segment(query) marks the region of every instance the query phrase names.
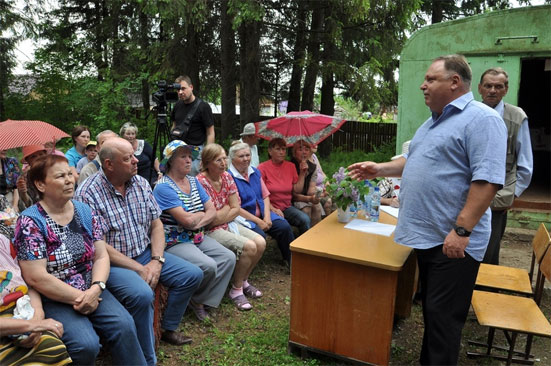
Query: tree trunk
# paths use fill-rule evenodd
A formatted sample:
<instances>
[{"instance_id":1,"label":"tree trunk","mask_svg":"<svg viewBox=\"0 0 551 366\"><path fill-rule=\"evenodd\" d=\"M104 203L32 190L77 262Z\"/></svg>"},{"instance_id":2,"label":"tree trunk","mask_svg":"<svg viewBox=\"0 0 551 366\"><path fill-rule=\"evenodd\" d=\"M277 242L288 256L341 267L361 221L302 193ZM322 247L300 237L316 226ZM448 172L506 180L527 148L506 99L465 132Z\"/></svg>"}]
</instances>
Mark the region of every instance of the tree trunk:
<instances>
[{"instance_id":1,"label":"tree trunk","mask_svg":"<svg viewBox=\"0 0 551 366\"><path fill-rule=\"evenodd\" d=\"M104 73L107 69L108 65L105 58L104 60L106 42L106 38L105 33L102 25L104 20L106 16L105 3L104 1L95 1L95 17L93 26L95 34L94 45L94 63L97 69L97 78L100 82L104 80Z\"/></svg>"},{"instance_id":2,"label":"tree trunk","mask_svg":"<svg viewBox=\"0 0 551 366\"><path fill-rule=\"evenodd\" d=\"M333 37L335 29L334 20L331 15L332 11L328 8L325 15L324 49L322 56L322 81L321 94L320 113L327 115L334 115L334 87L335 83L334 78L334 72L331 63L334 59L334 41ZM319 152L322 157L328 157L331 151L331 145L330 140L326 140L319 145Z\"/></svg>"},{"instance_id":3,"label":"tree trunk","mask_svg":"<svg viewBox=\"0 0 551 366\"><path fill-rule=\"evenodd\" d=\"M442 22L443 18L443 9L441 1L432 0L432 9L431 20L432 24Z\"/></svg>"},{"instance_id":4,"label":"tree trunk","mask_svg":"<svg viewBox=\"0 0 551 366\"><path fill-rule=\"evenodd\" d=\"M183 73L187 74L191 79L193 84L194 95L201 96L201 81L199 77L199 67L198 62L199 58L198 54L198 50L200 42L200 34L196 30L194 24L188 24L187 29L185 53L185 58L186 68Z\"/></svg>"},{"instance_id":5,"label":"tree trunk","mask_svg":"<svg viewBox=\"0 0 551 366\"><path fill-rule=\"evenodd\" d=\"M296 111L300 110L300 90L303 71L304 60L306 52L306 37L305 33L306 13L305 1L298 1L297 28L294 50L294 57L289 90L287 112Z\"/></svg>"},{"instance_id":6,"label":"tree trunk","mask_svg":"<svg viewBox=\"0 0 551 366\"><path fill-rule=\"evenodd\" d=\"M239 28L240 46L240 80L241 84L240 93L240 119L242 124L259 121L260 71L260 22L250 21L241 24Z\"/></svg>"},{"instance_id":7,"label":"tree trunk","mask_svg":"<svg viewBox=\"0 0 551 366\"><path fill-rule=\"evenodd\" d=\"M8 89L8 69L7 65L8 61L7 60L8 56L7 47L5 44L5 39L0 37L0 121L6 120L5 111L5 103L4 94Z\"/></svg>"},{"instance_id":8,"label":"tree trunk","mask_svg":"<svg viewBox=\"0 0 551 366\"><path fill-rule=\"evenodd\" d=\"M229 0L222 0L221 5L221 34L225 35L221 39L221 97L222 101L221 128L221 140L225 139L230 135L237 136L238 128L235 105L236 103L236 76L237 70L235 62L235 54L236 50L235 39L235 34L232 25L232 17L227 13Z\"/></svg>"},{"instance_id":9,"label":"tree trunk","mask_svg":"<svg viewBox=\"0 0 551 366\"><path fill-rule=\"evenodd\" d=\"M119 80L119 78L125 74L124 69L126 65L123 59L122 53L123 45L120 39L119 34L120 10L121 5L119 0L113 0L109 3L110 9L110 15L109 19L110 25L110 33L111 37L112 49L111 66L112 72L115 76L115 80ZM140 11L140 16L142 14Z\"/></svg>"},{"instance_id":10,"label":"tree trunk","mask_svg":"<svg viewBox=\"0 0 551 366\"><path fill-rule=\"evenodd\" d=\"M149 24L147 14L145 14L143 7L140 11L139 18L140 32L139 39L139 43L143 53L149 50ZM149 84L147 79L143 78L142 80L141 93L142 102L144 114L147 115L150 109L149 98L150 93Z\"/></svg>"},{"instance_id":11,"label":"tree trunk","mask_svg":"<svg viewBox=\"0 0 551 366\"><path fill-rule=\"evenodd\" d=\"M316 3L318 7L313 9L311 28L308 44L308 60L302 95L301 110L313 110L316 81L319 69L320 51L320 40L323 29L324 9L320 6L324 6L323 2L319 3Z\"/></svg>"}]
</instances>

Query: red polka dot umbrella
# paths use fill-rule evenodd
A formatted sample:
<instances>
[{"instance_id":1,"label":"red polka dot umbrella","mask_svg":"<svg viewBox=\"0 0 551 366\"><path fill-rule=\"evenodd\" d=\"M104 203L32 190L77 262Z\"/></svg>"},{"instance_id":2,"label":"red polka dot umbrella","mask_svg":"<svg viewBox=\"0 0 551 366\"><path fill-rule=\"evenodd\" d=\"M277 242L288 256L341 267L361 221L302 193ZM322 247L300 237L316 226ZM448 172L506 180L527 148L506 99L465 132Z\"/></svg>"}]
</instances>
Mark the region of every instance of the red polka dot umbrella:
<instances>
[{"instance_id":1,"label":"red polka dot umbrella","mask_svg":"<svg viewBox=\"0 0 551 366\"><path fill-rule=\"evenodd\" d=\"M48 123L36 120L11 120L9 119L3 122L0 122L0 150L5 150L30 145L41 145L49 141L56 141L62 138L70 137L67 133Z\"/></svg>"},{"instance_id":2,"label":"red polka dot umbrella","mask_svg":"<svg viewBox=\"0 0 551 366\"><path fill-rule=\"evenodd\" d=\"M271 140L275 138L282 138L287 142L287 146L291 146L296 142L303 139L312 145L316 145L335 132L347 121L333 116L324 115L305 110L307 111L291 112L283 116L255 123L256 132L256 136L267 140Z\"/></svg>"}]
</instances>

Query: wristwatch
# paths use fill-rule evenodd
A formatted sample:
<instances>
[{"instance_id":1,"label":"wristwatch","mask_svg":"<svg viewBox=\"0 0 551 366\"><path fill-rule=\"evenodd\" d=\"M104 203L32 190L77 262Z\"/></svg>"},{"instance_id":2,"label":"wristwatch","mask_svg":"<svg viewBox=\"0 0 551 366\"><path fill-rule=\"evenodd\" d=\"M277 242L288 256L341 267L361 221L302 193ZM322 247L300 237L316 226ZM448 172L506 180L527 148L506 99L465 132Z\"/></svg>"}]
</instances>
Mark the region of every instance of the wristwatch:
<instances>
[{"instance_id":1,"label":"wristwatch","mask_svg":"<svg viewBox=\"0 0 551 366\"><path fill-rule=\"evenodd\" d=\"M461 237L468 237L471 235L471 231L466 230L464 227L460 226L455 226L454 229L457 235Z\"/></svg>"},{"instance_id":2,"label":"wristwatch","mask_svg":"<svg viewBox=\"0 0 551 366\"><path fill-rule=\"evenodd\" d=\"M162 264L166 263L165 262L165 257L161 256L152 256L151 258L152 260L156 260L160 262Z\"/></svg>"},{"instance_id":3,"label":"wristwatch","mask_svg":"<svg viewBox=\"0 0 551 366\"><path fill-rule=\"evenodd\" d=\"M106 286L105 282L101 281L95 281L91 284L94 285L98 285L100 288L102 292L106 289Z\"/></svg>"}]
</instances>

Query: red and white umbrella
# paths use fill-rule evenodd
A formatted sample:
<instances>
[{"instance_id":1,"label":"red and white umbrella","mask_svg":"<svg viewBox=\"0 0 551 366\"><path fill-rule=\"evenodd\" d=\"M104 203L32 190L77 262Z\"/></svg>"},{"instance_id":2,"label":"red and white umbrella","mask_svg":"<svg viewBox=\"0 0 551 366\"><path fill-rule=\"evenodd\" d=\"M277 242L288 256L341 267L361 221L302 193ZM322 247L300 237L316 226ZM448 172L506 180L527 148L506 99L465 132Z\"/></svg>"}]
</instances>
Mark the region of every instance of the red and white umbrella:
<instances>
[{"instance_id":1,"label":"red and white umbrella","mask_svg":"<svg viewBox=\"0 0 551 366\"><path fill-rule=\"evenodd\" d=\"M62 138L70 137L68 134L56 127L46 122L35 120L11 120L9 119L3 122L0 122L0 150L4 150L31 145L41 145L49 141L56 141Z\"/></svg>"},{"instance_id":2,"label":"red and white umbrella","mask_svg":"<svg viewBox=\"0 0 551 366\"><path fill-rule=\"evenodd\" d=\"M346 120L331 116L315 113L307 110L298 112L291 112L283 116L255 123L256 132L256 136L267 140L271 140L275 138L282 138L287 142L287 146L291 146L296 142L300 140L306 141L312 145L316 145L335 132L346 122Z\"/></svg>"}]
</instances>

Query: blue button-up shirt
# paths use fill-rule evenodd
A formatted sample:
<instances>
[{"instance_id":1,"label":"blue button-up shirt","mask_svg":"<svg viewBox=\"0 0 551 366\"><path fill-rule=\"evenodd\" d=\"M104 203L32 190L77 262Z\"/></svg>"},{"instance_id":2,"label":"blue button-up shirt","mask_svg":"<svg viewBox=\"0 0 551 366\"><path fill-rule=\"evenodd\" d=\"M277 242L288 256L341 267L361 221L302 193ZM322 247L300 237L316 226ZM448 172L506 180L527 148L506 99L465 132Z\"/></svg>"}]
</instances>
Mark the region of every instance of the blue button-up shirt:
<instances>
[{"instance_id":1,"label":"blue button-up shirt","mask_svg":"<svg viewBox=\"0 0 551 366\"><path fill-rule=\"evenodd\" d=\"M400 206L398 222L395 232L395 242L419 249L427 249L443 244L445 238L453 227L460 212L465 205L471 182L480 180L503 186L505 178L505 166L507 133L504 122L495 110L473 99L473 94L469 92L456 99L444 107L442 114L438 116L434 113L417 131L411 142L402 176L402 184L400 192ZM482 261L490 234L490 221L491 215L489 207L473 230L466 252L478 261Z\"/></svg>"}]
</instances>

